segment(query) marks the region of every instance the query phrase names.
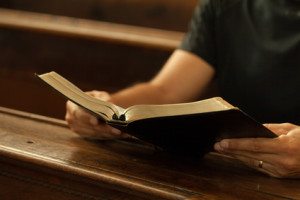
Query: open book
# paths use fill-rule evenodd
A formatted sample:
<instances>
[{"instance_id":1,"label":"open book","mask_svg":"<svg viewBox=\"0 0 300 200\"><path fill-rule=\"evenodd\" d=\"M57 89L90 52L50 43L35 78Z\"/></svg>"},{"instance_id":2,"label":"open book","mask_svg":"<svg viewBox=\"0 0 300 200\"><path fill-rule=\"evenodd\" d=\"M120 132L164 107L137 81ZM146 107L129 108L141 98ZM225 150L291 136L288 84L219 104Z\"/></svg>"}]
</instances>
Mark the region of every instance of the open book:
<instances>
[{"instance_id":1,"label":"open book","mask_svg":"<svg viewBox=\"0 0 300 200\"><path fill-rule=\"evenodd\" d=\"M125 109L111 103L90 96L85 93L76 86L55 72L49 72L38 76L42 80L52 87L68 99L77 104L108 124L140 139L160 147L168 151L192 155L201 155L211 149L214 142L221 139L226 138L257 137L275 137L275 134L256 121L238 108L233 106L220 97L216 97L199 101L189 103L154 105L135 105Z\"/></svg>"}]
</instances>

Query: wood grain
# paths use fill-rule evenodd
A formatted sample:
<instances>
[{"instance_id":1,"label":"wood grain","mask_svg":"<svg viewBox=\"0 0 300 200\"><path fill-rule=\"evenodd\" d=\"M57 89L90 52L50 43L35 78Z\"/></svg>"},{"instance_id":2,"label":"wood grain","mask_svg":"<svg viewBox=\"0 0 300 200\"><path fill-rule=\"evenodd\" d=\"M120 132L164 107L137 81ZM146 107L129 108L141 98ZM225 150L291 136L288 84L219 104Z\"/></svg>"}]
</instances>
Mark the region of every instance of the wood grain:
<instances>
[{"instance_id":1,"label":"wood grain","mask_svg":"<svg viewBox=\"0 0 300 200\"><path fill-rule=\"evenodd\" d=\"M174 31L170 31L157 29L134 26L97 21L68 17L23 11L0 8L0 27L12 28L13 29L42 32L50 34L61 35L67 37L73 37L112 42L117 43L124 43L128 45L134 45L146 47L151 47L161 49L172 50L178 46L180 41L183 36L183 33Z\"/></svg>"},{"instance_id":2,"label":"wood grain","mask_svg":"<svg viewBox=\"0 0 300 200\"><path fill-rule=\"evenodd\" d=\"M188 26L187 26L192 14L198 0L118 0L45 0L41 1L31 0L7 0L3 1L0 1L0 7L10 8L11 9L20 10L65 16L102 21L139 26L149 27L167 30L186 31Z\"/></svg>"},{"instance_id":3,"label":"wood grain","mask_svg":"<svg viewBox=\"0 0 300 200\"><path fill-rule=\"evenodd\" d=\"M79 137L68 129L63 121L8 109L0 108L0 175L1 187L5 187L5 190L0 190L0 197L7 198L11 196L23 199L21 194L16 193L14 185L23 192L25 198L28 191L41 195L53 193L48 199L54 199L60 195L66 199L70 198L78 199L191 199L293 199L300 199L300 180L282 179L272 178L246 167L235 160L215 153L211 153L204 157L196 160L189 160L165 153L148 144L135 140L101 141L87 140ZM30 199L38 199L38 195ZM3 184L4 180L8 184Z\"/></svg>"}]
</instances>

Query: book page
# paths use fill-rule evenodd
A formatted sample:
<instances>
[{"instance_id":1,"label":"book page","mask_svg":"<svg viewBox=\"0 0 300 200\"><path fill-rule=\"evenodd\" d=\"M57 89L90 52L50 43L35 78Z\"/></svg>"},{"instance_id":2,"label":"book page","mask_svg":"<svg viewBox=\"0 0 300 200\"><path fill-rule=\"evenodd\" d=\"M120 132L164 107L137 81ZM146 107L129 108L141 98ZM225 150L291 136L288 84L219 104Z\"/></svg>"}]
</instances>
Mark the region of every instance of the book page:
<instances>
[{"instance_id":1,"label":"book page","mask_svg":"<svg viewBox=\"0 0 300 200\"><path fill-rule=\"evenodd\" d=\"M215 98L205 99L205 100L188 103L173 104L155 105L138 105L132 106L125 110L125 117L128 122L141 119L159 117L170 116L185 115L201 113L221 111L233 109L238 109L227 102L220 97L213 97Z\"/></svg>"},{"instance_id":2,"label":"book page","mask_svg":"<svg viewBox=\"0 0 300 200\"><path fill-rule=\"evenodd\" d=\"M66 97L73 102L86 109L90 111L103 119L107 121L112 119L112 118L115 113L118 117L119 116L119 112L123 112L124 109L116 106L113 104L93 97L85 93L76 86L55 72L49 72L51 73L46 73L38 76L47 83Z\"/></svg>"}]
</instances>

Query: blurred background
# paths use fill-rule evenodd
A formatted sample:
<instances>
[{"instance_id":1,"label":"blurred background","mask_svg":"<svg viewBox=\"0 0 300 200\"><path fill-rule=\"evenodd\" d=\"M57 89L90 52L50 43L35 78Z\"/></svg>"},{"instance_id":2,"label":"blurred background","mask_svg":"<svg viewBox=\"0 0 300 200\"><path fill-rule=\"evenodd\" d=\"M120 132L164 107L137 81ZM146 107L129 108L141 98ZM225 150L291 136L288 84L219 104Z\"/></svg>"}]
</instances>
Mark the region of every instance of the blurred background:
<instances>
[{"instance_id":1,"label":"blurred background","mask_svg":"<svg viewBox=\"0 0 300 200\"><path fill-rule=\"evenodd\" d=\"M57 93L52 91L36 78L33 74L55 71L64 76L85 91L96 89L112 92L132 84L150 79L160 68L172 52L180 43L181 39L186 31L197 0L53 0L0 0L0 95L0 106L34 113L57 118L64 118L65 106L65 99Z\"/></svg>"}]
</instances>

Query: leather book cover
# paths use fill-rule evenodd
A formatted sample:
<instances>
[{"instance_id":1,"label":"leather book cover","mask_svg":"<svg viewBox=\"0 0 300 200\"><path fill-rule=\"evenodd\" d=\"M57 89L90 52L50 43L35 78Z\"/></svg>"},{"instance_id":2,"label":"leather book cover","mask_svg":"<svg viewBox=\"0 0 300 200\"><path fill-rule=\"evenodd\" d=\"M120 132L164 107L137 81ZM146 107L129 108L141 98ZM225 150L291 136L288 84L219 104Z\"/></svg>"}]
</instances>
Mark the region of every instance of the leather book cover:
<instances>
[{"instance_id":1,"label":"leather book cover","mask_svg":"<svg viewBox=\"0 0 300 200\"><path fill-rule=\"evenodd\" d=\"M275 134L258 122L253 119L245 113L237 109L230 110L178 116L162 117L139 120L131 122L125 127L121 128L126 132L142 140L157 146L169 152L181 155L200 156L212 150L213 144L217 141L226 138L237 138L270 137L276 137Z\"/></svg>"}]
</instances>

